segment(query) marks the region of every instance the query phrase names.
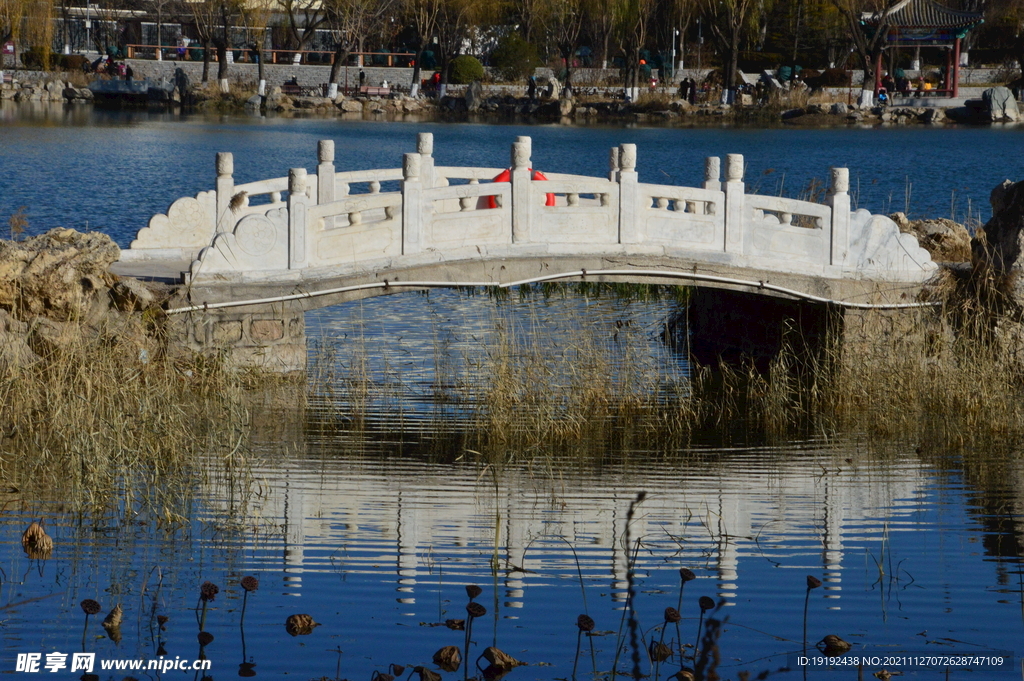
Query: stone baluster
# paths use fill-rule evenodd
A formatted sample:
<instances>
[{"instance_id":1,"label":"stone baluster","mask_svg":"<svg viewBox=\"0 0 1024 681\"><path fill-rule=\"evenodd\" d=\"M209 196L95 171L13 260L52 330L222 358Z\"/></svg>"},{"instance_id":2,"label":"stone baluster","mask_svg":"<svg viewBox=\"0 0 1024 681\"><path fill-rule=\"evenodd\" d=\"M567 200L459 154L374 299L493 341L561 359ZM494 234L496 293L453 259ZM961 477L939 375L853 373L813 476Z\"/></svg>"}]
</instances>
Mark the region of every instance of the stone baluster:
<instances>
[{"instance_id":1,"label":"stone baluster","mask_svg":"<svg viewBox=\"0 0 1024 681\"><path fill-rule=\"evenodd\" d=\"M420 156L420 176L424 186L428 188L435 188L435 172L434 160L432 156L433 148L433 137L432 133L424 133L420 132L417 137L417 152Z\"/></svg>"},{"instance_id":2,"label":"stone baluster","mask_svg":"<svg viewBox=\"0 0 1024 681\"><path fill-rule=\"evenodd\" d=\"M409 254L421 251L421 236L423 219L431 213L423 203L422 156L417 153L405 153L403 159L402 206L402 254Z\"/></svg>"},{"instance_id":3,"label":"stone baluster","mask_svg":"<svg viewBox=\"0 0 1024 681\"><path fill-rule=\"evenodd\" d=\"M705 160L705 168L703 188L707 190L716 191L721 191L720 172L720 166L721 162L719 157L707 157Z\"/></svg>"},{"instance_id":4,"label":"stone baluster","mask_svg":"<svg viewBox=\"0 0 1024 681\"><path fill-rule=\"evenodd\" d=\"M832 168L828 202L831 209L831 218L830 251L828 255L830 264L837 266L843 265L847 257L849 247L851 212L851 202L849 194L849 172L847 168Z\"/></svg>"},{"instance_id":5,"label":"stone baluster","mask_svg":"<svg viewBox=\"0 0 1024 681\"><path fill-rule=\"evenodd\" d=\"M618 180L620 193L619 208L619 243L631 244L642 242L642 236L639 232L641 206L638 174L636 170L637 150L635 144L622 144L618 154L620 168L618 172Z\"/></svg>"},{"instance_id":6,"label":"stone baluster","mask_svg":"<svg viewBox=\"0 0 1024 681\"><path fill-rule=\"evenodd\" d=\"M511 158L512 214L512 242L517 243L529 242L531 237L531 226L534 210L531 200L531 167L532 141L530 137L520 135L512 146Z\"/></svg>"},{"instance_id":7,"label":"stone baluster","mask_svg":"<svg viewBox=\"0 0 1024 681\"><path fill-rule=\"evenodd\" d=\"M613 147L610 149L609 160L609 173L608 177L610 182L618 182L618 174L620 169L619 158L619 147Z\"/></svg>"},{"instance_id":8,"label":"stone baluster","mask_svg":"<svg viewBox=\"0 0 1024 681\"><path fill-rule=\"evenodd\" d=\"M318 144L317 190L318 188L317 203L321 205L333 202L335 198L335 147L333 140L321 140ZM334 216L324 217L324 229L332 229L335 223Z\"/></svg>"},{"instance_id":9,"label":"stone baluster","mask_svg":"<svg viewBox=\"0 0 1024 681\"><path fill-rule=\"evenodd\" d=\"M291 168L289 173L288 223L289 227L289 269L300 269L308 266L307 240L308 210L310 200L307 194L307 171L303 168Z\"/></svg>"},{"instance_id":10,"label":"stone baluster","mask_svg":"<svg viewBox=\"0 0 1024 681\"><path fill-rule=\"evenodd\" d=\"M714 191L721 191L722 189L720 178L720 168L721 162L719 157L707 157L705 160L705 166L704 181L703 185L704 189ZM704 210L704 214L713 215L716 209L715 204L706 202L703 204Z\"/></svg>"},{"instance_id":11,"label":"stone baluster","mask_svg":"<svg viewBox=\"0 0 1024 681\"><path fill-rule=\"evenodd\" d=\"M745 212L745 186L743 181L744 167L744 160L741 154L728 154L726 162L726 181L724 186L725 196L725 238L724 249L726 253L740 254L744 253L746 242L750 231L747 224Z\"/></svg>"},{"instance_id":12,"label":"stone baluster","mask_svg":"<svg viewBox=\"0 0 1024 681\"><path fill-rule=\"evenodd\" d=\"M567 204L570 207L578 207L580 202L579 197L579 193L571 192L566 194Z\"/></svg>"},{"instance_id":13,"label":"stone baluster","mask_svg":"<svg viewBox=\"0 0 1024 681\"><path fill-rule=\"evenodd\" d=\"M376 194L380 193L380 189L381 185L379 181L371 181L369 184L369 189L371 194Z\"/></svg>"},{"instance_id":14,"label":"stone baluster","mask_svg":"<svg viewBox=\"0 0 1024 681\"><path fill-rule=\"evenodd\" d=\"M217 232L232 232L234 225L234 221L230 207L231 201L234 194L233 167L233 155L229 152L219 152L216 156L216 170L217 174L216 187Z\"/></svg>"}]
</instances>

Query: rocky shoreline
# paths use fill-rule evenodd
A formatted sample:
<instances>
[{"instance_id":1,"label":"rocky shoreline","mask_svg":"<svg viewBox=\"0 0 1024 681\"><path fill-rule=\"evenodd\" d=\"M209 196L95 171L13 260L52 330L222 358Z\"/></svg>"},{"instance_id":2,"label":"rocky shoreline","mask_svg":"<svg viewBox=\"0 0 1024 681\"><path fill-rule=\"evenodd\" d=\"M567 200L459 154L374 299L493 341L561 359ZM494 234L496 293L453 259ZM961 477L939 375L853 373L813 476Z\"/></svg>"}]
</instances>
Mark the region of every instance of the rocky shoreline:
<instances>
[{"instance_id":1,"label":"rocky shoreline","mask_svg":"<svg viewBox=\"0 0 1024 681\"><path fill-rule=\"evenodd\" d=\"M499 91L495 93L477 82L455 94L441 98L413 97L400 93L384 96L356 96L340 94L334 98L285 94L281 87L272 87L266 97L235 88L227 94L205 86L192 86L183 92L173 88L163 102L154 102L158 107L180 107L198 112L268 114L377 119L416 118L420 120L457 120L469 118L500 120L531 120L568 123L625 122L687 126L734 124L787 125L820 127L850 125L864 126L962 123L1017 122L1016 112L994 115L981 100L969 100L966 106L895 106L860 108L841 101L829 101L828 93L795 93L764 105L694 104L662 91L642 96L636 104L603 96L589 96L532 99ZM46 81L17 81L0 85L0 101L101 105L91 89L58 79ZM787 102L803 98L823 100L801 106L786 106Z\"/></svg>"}]
</instances>

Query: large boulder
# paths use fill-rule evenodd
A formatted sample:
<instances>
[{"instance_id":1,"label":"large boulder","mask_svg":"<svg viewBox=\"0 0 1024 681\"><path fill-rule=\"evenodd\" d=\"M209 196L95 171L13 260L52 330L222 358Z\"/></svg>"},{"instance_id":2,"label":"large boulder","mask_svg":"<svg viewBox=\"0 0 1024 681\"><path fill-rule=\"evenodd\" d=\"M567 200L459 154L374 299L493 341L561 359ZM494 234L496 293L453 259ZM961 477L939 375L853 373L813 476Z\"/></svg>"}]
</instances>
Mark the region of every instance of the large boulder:
<instances>
[{"instance_id":1,"label":"large boulder","mask_svg":"<svg viewBox=\"0 0 1024 681\"><path fill-rule=\"evenodd\" d=\"M27 342L26 337L29 325L12 317L6 310L0 309L0 371L26 367L37 361L39 357L31 348Z\"/></svg>"},{"instance_id":2,"label":"large boulder","mask_svg":"<svg viewBox=\"0 0 1024 681\"><path fill-rule=\"evenodd\" d=\"M347 99L347 98L337 104L341 111L345 113L363 113L363 103L354 99Z\"/></svg>"},{"instance_id":3,"label":"large boulder","mask_svg":"<svg viewBox=\"0 0 1024 681\"><path fill-rule=\"evenodd\" d=\"M479 80L471 82L466 90L465 97L466 110L471 113L476 112L480 109L483 102L484 96L483 87L481 82Z\"/></svg>"},{"instance_id":4,"label":"large boulder","mask_svg":"<svg viewBox=\"0 0 1024 681\"><path fill-rule=\"evenodd\" d=\"M999 86L985 90L982 97L987 109L989 120L994 122L1005 121L1017 121L1020 117L1016 101L1011 90L1005 87Z\"/></svg>"},{"instance_id":5,"label":"large boulder","mask_svg":"<svg viewBox=\"0 0 1024 681\"><path fill-rule=\"evenodd\" d=\"M1024 182L1015 183L1006 179L1002 184L994 188L990 195L990 203L992 207L992 217L984 226L982 233L971 240L972 260L975 270L988 270L997 276L1008 276L1021 253L1024 223Z\"/></svg>"},{"instance_id":6,"label":"large boulder","mask_svg":"<svg viewBox=\"0 0 1024 681\"><path fill-rule=\"evenodd\" d=\"M106 295L108 288L117 278L109 272L110 265L120 258L120 249L107 235L94 232L84 234L71 229L57 228L44 234L21 241L0 241L0 307L11 311L16 317L25 320L33 316L42 316L62 321L85 318L90 313L97 298Z\"/></svg>"},{"instance_id":7,"label":"large boulder","mask_svg":"<svg viewBox=\"0 0 1024 681\"><path fill-rule=\"evenodd\" d=\"M920 246L929 252L933 260L939 262L968 262L971 258L971 237L965 226L952 220L943 218L927 220L909 220L904 213L898 212L889 216L897 225L902 233L909 233L916 237Z\"/></svg>"}]
</instances>

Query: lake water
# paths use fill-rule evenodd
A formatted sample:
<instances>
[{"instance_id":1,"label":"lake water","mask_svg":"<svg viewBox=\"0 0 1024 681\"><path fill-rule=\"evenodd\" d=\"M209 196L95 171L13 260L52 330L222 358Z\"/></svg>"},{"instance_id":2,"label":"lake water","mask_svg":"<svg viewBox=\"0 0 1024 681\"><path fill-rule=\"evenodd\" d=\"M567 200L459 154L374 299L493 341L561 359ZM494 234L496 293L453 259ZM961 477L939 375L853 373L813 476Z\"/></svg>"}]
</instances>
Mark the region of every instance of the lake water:
<instances>
[{"instance_id":1,"label":"lake water","mask_svg":"<svg viewBox=\"0 0 1024 681\"><path fill-rule=\"evenodd\" d=\"M685 385L690 367L659 340L672 304L579 296L498 300L449 292L378 297L309 315L309 337L337 352L308 407L287 395L257 421L249 465L229 476L217 451L197 471L182 519L156 518L149 510L69 513L58 499L31 499L6 489L0 527L7 548L0 552L0 672L15 673L17 654L90 651L105 660L199 657L197 607L200 585L209 580L221 588L205 616L211 677L368 679L392 663L427 666L442 645L464 646L466 633L435 624L466 617L466 584L479 584L486 613L472 625L471 662L490 644L525 662L509 679L564 679L573 675L579 614L594 618L596 636L583 638L575 676L608 675L616 664L616 645L630 638L624 610L632 570L636 620L644 645L662 637L663 610L681 603L681 622L664 630L666 644L692 646L713 618L721 679L772 672L771 678L804 678L793 658L802 651L807 575L823 580L807 599L807 641L837 634L874 663L806 673L815 679L866 679L883 667L920 679L1021 679L1024 632L1024 459L1016 443L981 451L935 451L920 443L868 444L857 434L777 442L728 424L684 442L624 430L576 447L509 447L497 458L481 458L470 436L473 401L437 400L440 393L480 395L490 383L496 348L509 341L520 353L538 352L543 370L574 390L573 370L600 358L613 376L638 366ZM909 177L911 213L936 216L983 205L991 186L1022 173L1017 129L754 130L406 124L92 113L33 119L4 109L0 137L0 219L24 204L33 232L55 225L103 227L124 246L152 213L213 184L213 152L233 150L238 181L283 175L290 166L314 167L316 140L335 139L339 169L397 166L419 131L433 131L438 163L503 166L515 135L533 136L535 167L561 172L604 173L608 146L637 143L641 178L698 184L704 155L746 154L749 184L763 193L795 194L832 165L849 165L861 207L903 210ZM57 547L49 561L30 560L18 538L30 521L44 516ZM125 610L119 644L105 636L96 616L87 623L78 603L87 597ZM97 671L99 678L202 678L202 673ZM321 624L309 635L290 636L285 619L306 612ZM239 581L248 574L261 580L244 604ZM656 672L663 679L679 668L674 657ZM680 567L696 573L680 595ZM623 653L616 669L630 674L633 662ZM716 601L701 621L700 596ZM975 658L949 668L941 656ZM355 405L356 384L374 388ZM993 664L991 651L1008 651L1014 656ZM340 403L325 398L332 387L344 393ZM82 678L63 669L53 678ZM161 633L156 616L170 617Z\"/></svg>"}]
</instances>

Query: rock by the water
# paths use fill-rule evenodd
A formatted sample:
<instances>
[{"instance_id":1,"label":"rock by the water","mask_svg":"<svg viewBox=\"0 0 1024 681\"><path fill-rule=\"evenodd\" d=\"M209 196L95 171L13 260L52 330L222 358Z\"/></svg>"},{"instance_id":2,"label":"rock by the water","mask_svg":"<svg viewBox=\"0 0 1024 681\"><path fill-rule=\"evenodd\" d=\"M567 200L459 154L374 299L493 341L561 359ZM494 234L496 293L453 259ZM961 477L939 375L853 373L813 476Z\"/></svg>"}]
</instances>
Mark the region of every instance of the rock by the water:
<instances>
[{"instance_id":1,"label":"rock by the water","mask_svg":"<svg viewBox=\"0 0 1024 681\"><path fill-rule=\"evenodd\" d=\"M26 367L39 360L39 356L32 350L27 341L28 324L13 318L6 310L0 309L0 370L7 370Z\"/></svg>"},{"instance_id":2,"label":"rock by the water","mask_svg":"<svg viewBox=\"0 0 1024 681\"><path fill-rule=\"evenodd\" d=\"M471 112L475 112L479 110L483 101L484 96L482 83L479 81L475 81L467 87L465 95L465 102L467 111Z\"/></svg>"},{"instance_id":3,"label":"rock by the water","mask_svg":"<svg viewBox=\"0 0 1024 681\"><path fill-rule=\"evenodd\" d=\"M919 245L928 251L935 262L968 262L971 258L971 237L965 226L952 220L943 218L928 220L909 220L904 213L898 212L889 216L897 225L901 232L913 234L917 238Z\"/></svg>"},{"instance_id":4,"label":"rock by the water","mask_svg":"<svg viewBox=\"0 0 1024 681\"><path fill-rule=\"evenodd\" d=\"M986 105L989 118L992 122L1007 121L1013 122L1019 120L1020 116L1016 101L1011 90L1005 87L999 86L985 90L982 97Z\"/></svg>"},{"instance_id":5,"label":"rock by the water","mask_svg":"<svg viewBox=\"0 0 1024 681\"><path fill-rule=\"evenodd\" d=\"M88 313L96 296L107 289L116 278L109 272L110 265L120 258L120 249L107 235L95 232L84 234L71 229L55 228L44 234L21 241L0 241L0 307L12 311L23 320L36 314L59 320L80 319Z\"/></svg>"},{"instance_id":6,"label":"rock by the water","mask_svg":"<svg viewBox=\"0 0 1024 681\"><path fill-rule=\"evenodd\" d=\"M338 103L338 107L345 113L362 113L363 109L363 104L359 101L352 99L346 99Z\"/></svg>"},{"instance_id":7,"label":"rock by the water","mask_svg":"<svg viewBox=\"0 0 1024 681\"><path fill-rule=\"evenodd\" d=\"M972 259L975 270L989 269L998 276L1009 275L1022 250L1022 228L1024 228L1024 181L1015 183L1006 179L1002 184L994 188L990 195L990 203L992 207L992 218L984 225L983 234L976 237L971 241Z\"/></svg>"}]
</instances>

